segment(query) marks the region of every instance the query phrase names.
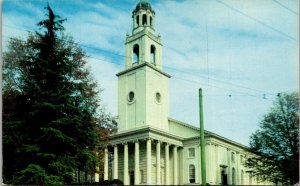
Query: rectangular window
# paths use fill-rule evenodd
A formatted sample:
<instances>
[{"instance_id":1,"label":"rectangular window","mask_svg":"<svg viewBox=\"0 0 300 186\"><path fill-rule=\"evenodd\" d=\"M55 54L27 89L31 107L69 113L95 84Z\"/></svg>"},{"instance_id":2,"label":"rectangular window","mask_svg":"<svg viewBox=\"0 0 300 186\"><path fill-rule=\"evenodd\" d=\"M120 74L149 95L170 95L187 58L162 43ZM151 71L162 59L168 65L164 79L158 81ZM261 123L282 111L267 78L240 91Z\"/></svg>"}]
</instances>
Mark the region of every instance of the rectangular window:
<instances>
[{"instance_id":1,"label":"rectangular window","mask_svg":"<svg viewBox=\"0 0 300 186\"><path fill-rule=\"evenodd\" d=\"M188 151L188 157L190 158L194 158L195 156L195 148L189 148Z\"/></svg>"},{"instance_id":2,"label":"rectangular window","mask_svg":"<svg viewBox=\"0 0 300 186\"><path fill-rule=\"evenodd\" d=\"M231 159L234 164L235 161L235 153L233 151L231 154Z\"/></svg>"}]
</instances>

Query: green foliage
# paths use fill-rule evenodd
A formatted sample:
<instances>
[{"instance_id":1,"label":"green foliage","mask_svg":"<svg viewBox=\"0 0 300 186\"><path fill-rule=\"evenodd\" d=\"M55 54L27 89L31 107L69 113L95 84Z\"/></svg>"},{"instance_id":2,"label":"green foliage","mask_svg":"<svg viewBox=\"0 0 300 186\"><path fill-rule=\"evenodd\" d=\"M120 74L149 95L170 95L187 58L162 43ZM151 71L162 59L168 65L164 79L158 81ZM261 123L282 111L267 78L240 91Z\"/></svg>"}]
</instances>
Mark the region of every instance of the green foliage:
<instances>
[{"instance_id":1,"label":"green foliage","mask_svg":"<svg viewBox=\"0 0 300 186\"><path fill-rule=\"evenodd\" d=\"M253 169L253 175L262 175L258 178L262 180L267 180L275 183L278 182L289 184L294 184L298 182L299 170L299 97L297 93L292 93L290 94L279 94L277 99L274 104L269 113L265 115L260 124L260 129L255 132L250 138L250 147L258 156L249 159L246 164L249 168Z\"/></svg>"},{"instance_id":2,"label":"green foliage","mask_svg":"<svg viewBox=\"0 0 300 186\"><path fill-rule=\"evenodd\" d=\"M46 172L43 168L38 165L34 164L29 164L26 168L17 173L16 174L12 183L15 184L23 183L24 184L36 184L55 185L61 185L63 184L63 180L58 176L50 175L46 174Z\"/></svg>"},{"instance_id":3,"label":"green foliage","mask_svg":"<svg viewBox=\"0 0 300 186\"><path fill-rule=\"evenodd\" d=\"M98 128L103 125L108 126L111 122L111 118L106 115L100 106L99 91L96 83L91 76L89 71L86 67L86 54L70 36L64 35L62 23L66 20L58 18L48 5L47 10L47 19L37 23L44 32L30 33L26 41L15 38L9 39L8 50L4 54L3 77L3 178L5 183L18 184L49 184L53 185L70 184L74 178L75 171L80 170L92 174L98 161L94 152L96 147L101 143Z\"/></svg>"}]
</instances>

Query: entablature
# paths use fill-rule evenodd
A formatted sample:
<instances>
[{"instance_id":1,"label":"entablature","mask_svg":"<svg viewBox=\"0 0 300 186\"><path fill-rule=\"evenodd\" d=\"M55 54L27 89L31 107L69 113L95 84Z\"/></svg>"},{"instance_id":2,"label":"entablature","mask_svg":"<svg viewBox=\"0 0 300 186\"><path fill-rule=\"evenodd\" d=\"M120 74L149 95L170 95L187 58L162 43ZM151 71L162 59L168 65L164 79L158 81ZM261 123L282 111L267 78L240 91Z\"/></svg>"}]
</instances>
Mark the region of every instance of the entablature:
<instances>
[{"instance_id":1,"label":"entablature","mask_svg":"<svg viewBox=\"0 0 300 186\"><path fill-rule=\"evenodd\" d=\"M129 43L133 41L143 37L143 36L147 36L152 40L157 43L157 44L162 45L161 41L161 37L162 36L158 35L157 36L152 33L152 32L147 29L145 29L141 30L141 31L130 36L127 36L126 39L125 44Z\"/></svg>"},{"instance_id":2,"label":"entablature","mask_svg":"<svg viewBox=\"0 0 300 186\"><path fill-rule=\"evenodd\" d=\"M148 139L152 140L153 141L159 141L159 142L180 147L183 147L183 139L177 136L170 134L165 131L151 127L143 127L138 129L126 131L112 135L110 141L109 139L108 145L112 145L110 146L126 143L133 143L136 141L144 141Z\"/></svg>"}]
</instances>

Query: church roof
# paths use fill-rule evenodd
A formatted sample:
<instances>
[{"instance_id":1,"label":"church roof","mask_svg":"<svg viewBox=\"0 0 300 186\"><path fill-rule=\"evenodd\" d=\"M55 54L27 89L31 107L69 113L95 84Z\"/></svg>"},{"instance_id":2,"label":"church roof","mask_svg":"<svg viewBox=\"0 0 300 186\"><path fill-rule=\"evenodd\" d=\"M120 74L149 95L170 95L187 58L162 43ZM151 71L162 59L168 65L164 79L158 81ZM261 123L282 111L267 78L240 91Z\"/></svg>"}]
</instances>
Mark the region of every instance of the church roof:
<instances>
[{"instance_id":1,"label":"church roof","mask_svg":"<svg viewBox=\"0 0 300 186\"><path fill-rule=\"evenodd\" d=\"M140 0L140 1L136 6L136 7L133 11L133 13L138 12L140 10L149 10L154 13L156 12L152 9L152 8L150 3L146 0Z\"/></svg>"},{"instance_id":2,"label":"church roof","mask_svg":"<svg viewBox=\"0 0 300 186\"><path fill-rule=\"evenodd\" d=\"M204 130L206 138L207 137L212 137L226 142L243 148L249 150L249 147L240 143L237 142L224 137L212 132L205 130ZM173 121L173 122L183 126L200 132L200 128L183 122L172 118L168 118L169 121ZM198 139L200 138L200 135L197 135L197 136L186 138L185 139L185 140Z\"/></svg>"}]
</instances>

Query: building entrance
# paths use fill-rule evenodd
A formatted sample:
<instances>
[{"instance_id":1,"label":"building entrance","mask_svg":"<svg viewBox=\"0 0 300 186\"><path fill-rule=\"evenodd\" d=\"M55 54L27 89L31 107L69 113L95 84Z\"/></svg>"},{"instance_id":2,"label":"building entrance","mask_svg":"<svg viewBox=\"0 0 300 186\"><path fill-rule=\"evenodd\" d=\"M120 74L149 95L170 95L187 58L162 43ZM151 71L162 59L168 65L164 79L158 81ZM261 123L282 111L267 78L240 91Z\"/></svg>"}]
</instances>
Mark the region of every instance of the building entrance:
<instances>
[{"instance_id":1,"label":"building entrance","mask_svg":"<svg viewBox=\"0 0 300 186\"><path fill-rule=\"evenodd\" d=\"M129 174L130 181L130 185L134 185L134 179L135 179L134 175L134 171L130 171Z\"/></svg>"},{"instance_id":2,"label":"building entrance","mask_svg":"<svg viewBox=\"0 0 300 186\"><path fill-rule=\"evenodd\" d=\"M222 185L228 185L227 179L227 175L223 169L221 172L221 181Z\"/></svg>"}]
</instances>

